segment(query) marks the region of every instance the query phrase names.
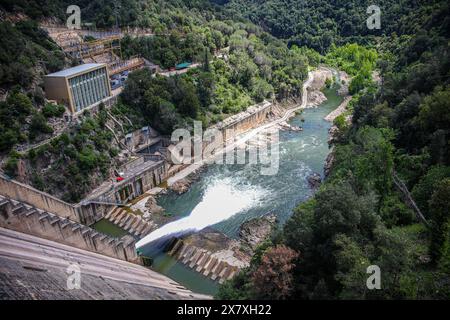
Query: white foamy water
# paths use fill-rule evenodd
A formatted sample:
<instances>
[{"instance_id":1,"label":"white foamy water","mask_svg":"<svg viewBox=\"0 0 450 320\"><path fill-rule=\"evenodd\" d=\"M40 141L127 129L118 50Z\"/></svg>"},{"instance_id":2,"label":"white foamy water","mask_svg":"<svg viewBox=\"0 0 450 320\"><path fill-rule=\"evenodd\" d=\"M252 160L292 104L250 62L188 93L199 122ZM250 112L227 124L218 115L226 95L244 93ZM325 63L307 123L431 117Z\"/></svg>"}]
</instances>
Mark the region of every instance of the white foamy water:
<instances>
[{"instance_id":1,"label":"white foamy water","mask_svg":"<svg viewBox=\"0 0 450 320\"><path fill-rule=\"evenodd\" d=\"M186 217L165 225L151 233L136 243L137 249L160 238L170 235L202 230L207 227L228 219L236 214L249 208L256 207L268 196L268 191L258 186L240 185L233 183L231 178L223 178L221 179L213 180L209 185L203 196L202 200L192 211L190 215Z\"/></svg>"}]
</instances>

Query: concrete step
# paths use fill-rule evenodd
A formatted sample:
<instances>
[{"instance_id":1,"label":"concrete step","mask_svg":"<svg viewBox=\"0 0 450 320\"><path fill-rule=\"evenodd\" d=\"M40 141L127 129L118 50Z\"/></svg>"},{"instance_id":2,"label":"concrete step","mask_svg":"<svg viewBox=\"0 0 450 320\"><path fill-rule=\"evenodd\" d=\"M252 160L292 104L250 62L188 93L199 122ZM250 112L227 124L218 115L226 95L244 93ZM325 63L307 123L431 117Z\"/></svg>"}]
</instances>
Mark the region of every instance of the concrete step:
<instances>
[{"instance_id":1,"label":"concrete step","mask_svg":"<svg viewBox=\"0 0 450 320\"><path fill-rule=\"evenodd\" d=\"M139 218L141 217L137 216L136 215L135 222L134 221L130 228L130 232L135 233L136 231L136 230L140 224L141 219Z\"/></svg>"},{"instance_id":2,"label":"concrete step","mask_svg":"<svg viewBox=\"0 0 450 320\"><path fill-rule=\"evenodd\" d=\"M56 216L52 217L51 216L50 223L51 225L55 225L57 223L61 221L61 218Z\"/></svg>"},{"instance_id":3,"label":"concrete step","mask_svg":"<svg viewBox=\"0 0 450 320\"><path fill-rule=\"evenodd\" d=\"M189 245L184 244L183 247L183 249L178 258L181 261L185 259L188 254L188 253L191 248Z\"/></svg>"},{"instance_id":4,"label":"concrete step","mask_svg":"<svg viewBox=\"0 0 450 320\"><path fill-rule=\"evenodd\" d=\"M108 238L108 236L104 234L100 234L99 239L101 241L106 240L104 239Z\"/></svg>"},{"instance_id":5,"label":"concrete step","mask_svg":"<svg viewBox=\"0 0 450 320\"><path fill-rule=\"evenodd\" d=\"M169 252L169 255L172 255L174 258L179 259L180 256L186 248L186 247L183 242L179 240L172 250L172 251Z\"/></svg>"},{"instance_id":6,"label":"concrete step","mask_svg":"<svg viewBox=\"0 0 450 320\"><path fill-rule=\"evenodd\" d=\"M0 197L0 208L1 208L7 205L9 202L8 200L2 197L1 199Z\"/></svg>"},{"instance_id":7,"label":"concrete step","mask_svg":"<svg viewBox=\"0 0 450 320\"><path fill-rule=\"evenodd\" d=\"M188 261L190 269L191 267L192 269L198 259L202 252L200 249L196 248Z\"/></svg>"},{"instance_id":8,"label":"concrete step","mask_svg":"<svg viewBox=\"0 0 450 320\"><path fill-rule=\"evenodd\" d=\"M143 222L143 220L139 218L140 222L139 221L139 225L136 229L135 233L138 235L140 235L144 229L145 229L147 225L146 224L144 220Z\"/></svg>"},{"instance_id":9,"label":"concrete step","mask_svg":"<svg viewBox=\"0 0 450 320\"><path fill-rule=\"evenodd\" d=\"M118 223L127 213L125 210L122 210L112 222L117 225Z\"/></svg>"},{"instance_id":10,"label":"concrete step","mask_svg":"<svg viewBox=\"0 0 450 320\"><path fill-rule=\"evenodd\" d=\"M200 251L197 255L196 253L196 255L189 266L191 269L195 269L193 268L196 267L198 262L202 259L205 254L205 252L201 250Z\"/></svg>"},{"instance_id":11,"label":"concrete step","mask_svg":"<svg viewBox=\"0 0 450 320\"><path fill-rule=\"evenodd\" d=\"M126 217L122 219L122 220L118 226L122 228L123 227L126 225L129 220L134 218L134 215L130 213L126 216Z\"/></svg>"},{"instance_id":12,"label":"concrete step","mask_svg":"<svg viewBox=\"0 0 450 320\"><path fill-rule=\"evenodd\" d=\"M37 210L33 208L33 209L28 210L25 214L26 217L28 217L32 215L37 214L38 212Z\"/></svg>"},{"instance_id":13,"label":"concrete step","mask_svg":"<svg viewBox=\"0 0 450 320\"><path fill-rule=\"evenodd\" d=\"M145 236L150 233L153 229L153 225L147 222L147 227L141 232L141 236Z\"/></svg>"},{"instance_id":14,"label":"concrete step","mask_svg":"<svg viewBox=\"0 0 450 320\"><path fill-rule=\"evenodd\" d=\"M129 220L124 227L124 230L128 231L131 227L134 222L135 222L136 218L136 216L134 216L130 219Z\"/></svg>"},{"instance_id":15,"label":"concrete step","mask_svg":"<svg viewBox=\"0 0 450 320\"><path fill-rule=\"evenodd\" d=\"M109 220L111 216L117 209L118 208L115 208L111 210L103 217L108 220Z\"/></svg>"},{"instance_id":16,"label":"concrete step","mask_svg":"<svg viewBox=\"0 0 450 320\"><path fill-rule=\"evenodd\" d=\"M208 252L204 252L204 253L201 257L197 262L197 265L195 270L200 273L204 266L206 261L210 258L210 253Z\"/></svg>"},{"instance_id":17,"label":"concrete step","mask_svg":"<svg viewBox=\"0 0 450 320\"><path fill-rule=\"evenodd\" d=\"M225 266L225 262L221 261L220 261L212 271L212 274L211 279L215 281L222 270Z\"/></svg>"},{"instance_id":18,"label":"concrete step","mask_svg":"<svg viewBox=\"0 0 450 320\"><path fill-rule=\"evenodd\" d=\"M72 224L71 223L68 219L63 219L60 224L60 227L63 229L68 226Z\"/></svg>"},{"instance_id":19,"label":"concrete step","mask_svg":"<svg viewBox=\"0 0 450 320\"><path fill-rule=\"evenodd\" d=\"M218 262L218 259L216 257L212 257L211 261L210 262L206 267L204 272L203 275L208 276L212 273L212 268L213 270Z\"/></svg>"},{"instance_id":20,"label":"concrete step","mask_svg":"<svg viewBox=\"0 0 450 320\"><path fill-rule=\"evenodd\" d=\"M195 250L195 248L191 246L190 245L184 256L182 261L185 265L187 263L194 252Z\"/></svg>"},{"instance_id":21,"label":"concrete step","mask_svg":"<svg viewBox=\"0 0 450 320\"><path fill-rule=\"evenodd\" d=\"M181 248L182 246L182 241L178 240L172 248L168 253L169 255L174 256L176 255Z\"/></svg>"},{"instance_id":22,"label":"concrete step","mask_svg":"<svg viewBox=\"0 0 450 320\"><path fill-rule=\"evenodd\" d=\"M37 220L42 221L45 219L49 219L50 217L50 216L47 212L43 212L42 214L41 212L39 219Z\"/></svg>"},{"instance_id":23,"label":"concrete step","mask_svg":"<svg viewBox=\"0 0 450 320\"><path fill-rule=\"evenodd\" d=\"M93 239L96 237L99 237L101 234L99 232L93 231L92 233L91 231L90 238Z\"/></svg>"},{"instance_id":24,"label":"concrete step","mask_svg":"<svg viewBox=\"0 0 450 320\"><path fill-rule=\"evenodd\" d=\"M12 214L15 215L19 215L25 212L26 210L25 206L18 204L20 205L16 205L11 211Z\"/></svg>"},{"instance_id":25,"label":"concrete step","mask_svg":"<svg viewBox=\"0 0 450 320\"><path fill-rule=\"evenodd\" d=\"M122 210L122 208L118 207L112 212L111 211L111 215L108 218L108 220L113 221Z\"/></svg>"},{"instance_id":26,"label":"concrete step","mask_svg":"<svg viewBox=\"0 0 450 320\"><path fill-rule=\"evenodd\" d=\"M218 276L222 279L230 272L230 269L228 264L224 263L224 267L221 271Z\"/></svg>"}]
</instances>

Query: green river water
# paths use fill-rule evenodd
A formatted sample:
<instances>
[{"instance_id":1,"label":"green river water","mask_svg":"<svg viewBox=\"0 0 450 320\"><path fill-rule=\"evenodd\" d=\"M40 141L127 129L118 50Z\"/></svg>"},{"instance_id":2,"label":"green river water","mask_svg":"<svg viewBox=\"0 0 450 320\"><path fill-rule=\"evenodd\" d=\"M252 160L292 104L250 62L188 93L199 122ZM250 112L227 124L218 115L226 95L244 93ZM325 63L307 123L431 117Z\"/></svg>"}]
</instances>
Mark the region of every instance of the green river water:
<instances>
[{"instance_id":1,"label":"green river water","mask_svg":"<svg viewBox=\"0 0 450 320\"><path fill-rule=\"evenodd\" d=\"M323 177L324 162L329 152L328 141L328 130L332 124L322 119L342 102L343 98L337 95L336 88L323 90L328 100L317 108L305 109L302 114L290 119L291 124L303 127L303 132L280 131L279 146L279 169L277 174L269 176L260 174L260 165L209 165L201 174L199 179L191 185L189 191L181 195L169 193L158 198L158 204L165 208L168 213L187 219L191 219L190 224L204 221L214 215L215 220L220 222L213 224L213 228L231 237L236 237L241 224L249 219L262 216L270 212L276 214L281 225L285 223L292 213L293 208L310 197L312 193L307 181L307 176L314 172L320 173ZM193 271L169 256L155 249L150 244L142 248L144 255L151 256L154 260L152 268L170 277L193 291L208 294L214 294L219 286L214 282Z\"/></svg>"}]
</instances>

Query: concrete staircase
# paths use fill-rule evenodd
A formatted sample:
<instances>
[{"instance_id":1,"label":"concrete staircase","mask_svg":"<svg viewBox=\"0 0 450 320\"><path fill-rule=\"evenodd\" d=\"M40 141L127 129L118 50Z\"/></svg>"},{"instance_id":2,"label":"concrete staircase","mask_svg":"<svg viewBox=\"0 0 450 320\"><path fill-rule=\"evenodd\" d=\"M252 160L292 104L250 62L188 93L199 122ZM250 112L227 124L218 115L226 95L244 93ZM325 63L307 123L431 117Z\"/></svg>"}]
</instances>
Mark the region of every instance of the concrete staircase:
<instances>
[{"instance_id":1,"label":"concrete staircase","mask_svg":"<svg viewBox=\"0 0 450 320\"><path fill-rule=\"evenodd\" d=\"M156 229L158 227L153 223L149 222L145 220L138 214L133 213L129 210L122 207L118 207L108 213L104 218L131 234L140 238L145 236Z\"/></svg>"},{"instance_id":2,"label":"concrete staircase","mask_svg":"<svg viewBox=\"0 0 450 320\"><path fill-rule=\"evenodd\" d=\"M232 279L239 271L239 268L231 265L227 262L223 260L217 255L207 250L196 247L186 243L179 239L174 245L171 250L167 253L172 256L185 265L206 277L207 277L214 281L218 281L221 285L224 281Z\"/></svg>"},{"instance_id":3,"label":"concrete staircase","mask_svg":"<svg viewBox=\"0 0 450 320\"><path fill-rule=\"evenodd\" d=\"M140 263L140 259L135 252L135 240L130 236L125 236L121 238L112 237L101 233L87 226L68 219L15 200L0 196L0 227L10 229L24 233L33 235L72 246L81 249L99 253L115 258L136 263Z\"/></svg>"}]
</instances>

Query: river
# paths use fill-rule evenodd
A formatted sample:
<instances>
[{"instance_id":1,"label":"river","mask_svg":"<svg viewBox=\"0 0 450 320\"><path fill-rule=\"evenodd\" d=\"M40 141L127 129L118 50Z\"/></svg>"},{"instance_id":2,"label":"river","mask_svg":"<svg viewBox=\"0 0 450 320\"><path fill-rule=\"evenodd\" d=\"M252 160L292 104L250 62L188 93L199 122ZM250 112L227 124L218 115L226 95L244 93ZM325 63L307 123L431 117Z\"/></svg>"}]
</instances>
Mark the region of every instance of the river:
<instances>
[{"instance_id":1,"label":"river","mask_svg":"<svg viewBox=\"0 0 450 320\"><path fill-rule=\"evenodd\" d=\"M279 169L277 175L261 175L260 165L210 165L200 174L200 178L192 184L188 192L181 195L169 193L158 198L158 203L169 213L183 218L169 226L162 227L166 233L170 229L178 229L182 223L187 228L197 225L205 226L211 224L213 228L231 237L236 237L241 224L251 218L258 217L270 212L276 215L281 225L285 223L292 213L293 208L310 197L312 192L306 179L311 173L316 172L323 176L323 170L324 162L329 152L328 143L328 130L332 124L322 119L342 102L343 98L337 95L336 88L323 90L328 100L317 108L305 109L302 114L297 115L290 120L290 124L303 127L303 132L280 131L279 146ZM154 259L153 268L157 271L167 275L188 288L199 293L214 294L217 290L218 285L214 282L193 271L150 245L141 248L144 254Z\"/></svg>"}]
</instances>

